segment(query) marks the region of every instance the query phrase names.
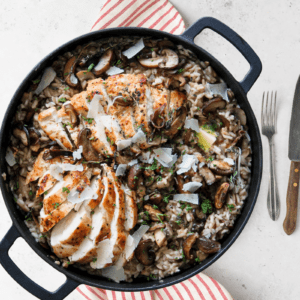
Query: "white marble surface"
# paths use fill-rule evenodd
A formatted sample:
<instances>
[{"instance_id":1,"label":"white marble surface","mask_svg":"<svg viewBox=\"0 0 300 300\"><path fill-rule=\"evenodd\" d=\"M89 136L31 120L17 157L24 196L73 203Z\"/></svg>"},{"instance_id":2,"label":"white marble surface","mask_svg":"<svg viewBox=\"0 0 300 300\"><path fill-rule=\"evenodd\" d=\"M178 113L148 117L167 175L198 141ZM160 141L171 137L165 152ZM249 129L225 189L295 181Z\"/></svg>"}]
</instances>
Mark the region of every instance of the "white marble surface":
<instances>
[{"instance_id":1,"label":"white marble surface","mask_svg":"<svg viewBox=\"0 0 300 300\"><path fill-rule=\"evenodd\" d=\"M227 253L204 272L222 283L236 299L251 300L263 300L300 299L299 271L300 259L299 251L300 245L300 235L299 226L292 236L285 236L282 226L285 213L285 200L289 169L289 161L287 157L288 132L292 101L296 81L300 72L300 22L299 18L300 2L295 0L286 1L248 0L231 1L203 0L173 0L172 2L182 14L189 25L202 16L212 16L221 20L239 33L254 49L263 62L263 73L248 95L253 109L260 124L261 97L264 90L278 90L278 132L275 138L277 176L282 208L279 220L275 222L271 221L267 213L266 202L268 179L268 146L265 136L263 140L265 158L262 185L256 207L244 231ZM81 1L77 0L1 0L0 7L1 70L0 74L1 92L1 102L0 119L2 120L5 110L14 92L24 77L39 60L62 43L87 32L94 20L104 0ZM33 253L21 238L11 250L12 257L29 276L51 290L57 288L63 280L64 276L56 272ZM196 39L198 44L205 48L219 58L237 78L241 79L247 70L247 64L235 50L215 35L205 32ZM1 299L35 299L17 284L0 265L0 281ZM11 225L9 215L1 198L0 238L2 238ZM75 291L67 299L81 299Z\"/></svg>"}]
</instances>

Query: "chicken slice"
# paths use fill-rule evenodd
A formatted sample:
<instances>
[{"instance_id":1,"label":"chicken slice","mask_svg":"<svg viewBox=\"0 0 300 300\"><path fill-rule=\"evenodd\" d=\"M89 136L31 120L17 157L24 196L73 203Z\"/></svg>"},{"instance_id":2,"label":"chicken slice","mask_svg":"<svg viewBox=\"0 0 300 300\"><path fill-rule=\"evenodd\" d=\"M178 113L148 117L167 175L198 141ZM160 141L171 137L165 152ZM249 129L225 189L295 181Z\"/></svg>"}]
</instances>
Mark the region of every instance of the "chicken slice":
<instances>
[{"instance_id":1,"label":"chicken slice","mask_svg":"<svg viewBox=\"0 0 300 300\"><path fill-rule=\"evenodd\" d=\"M104 164L104 169L106 172L108 178L113 181L115 194L116 194L115 209L113 217L110 228L111 232L110 238L101 242L98 247L97 252L97 260L92 262L91 263L91 267L97 269L107 267L116 261L122 252L124 251L127 235L125 231L125 199L124 192L121 186L111 168Z\"/></svg>"},{"instance_id":2,"label":"chicken slice","mask_svg":"<svg viewBox=\"0 0 300 300\"><path fill-rule=\"evenodd\" d=\"M43 159L44 152L47 150L45 149L41 152L40 152L34 163L32 171L30 171L27 175L26 180L26 184L27 184L36 180L40 178L49 168L51 164L58 163L61 161L60 157L58 157L48 160L47 161Z\"/></svg>"},{"instance_id":3,"label":"chicken slice","mask_svg":"<svg viewBox=\"0 0 300 300\"><path fill-rule=\"evenodd\" d=\"M87 99L88 93L85 91L82 92L74 95L71 99L71 103L75 110L78 114L79 115L86 117L88 113Z\"/></svg>"},{"instance_id":4,"label":"chicken slice","mask_svg":"<svg viewBox=\"0 0 300 300\"><path fill-rule=\"evenodd\" d=\"M186 101L186 97L183 93L176 90L172 90L170 93L169 107L168 110L169 111L168 115L169 119L173 120L177 115L177 113L182 106L183 106Z\"/></svg>"},{"instance_id":5,"label":"chicken slice","mask_svg":"<svg viewBox=\"0 0 300 300\"><path fill-rule=\"evenodd\" d=\"M52 188L57 181L50 173L48 170L42 177L41 176L38 182L38 188L36 193L36 197L38 197L45 192Z\"/></svg>"},{"instance_id":6,"label":"chicken slice","mask_svg":"<svg viewBox=\"0 0 300 300\"><path fill-rule=\"evenodd\" d=\"M62 119L58 117L58 114L55 107L53 107L41 112L38 116L38 121L40 126L43 130L49 137L51 140L56 141L63 147L70 150L73 148L73 145L62 125Z\"/></svg>"},{"instance_id":7,"label":"chicken slice","mask_svg":"<svg viewBox=\"0 0 300 300\"><path fill-rule=\"evenodd\" d=\"M91 216L90 211L86 209L85 205L82 205L78 212L73 210L63 219L54 227L51 233L50 242L54 253L60 258L64 258L70 256L77 251L83 240L87 237L91 230Z\"/></svg>"},{"instance_id":8,"label":"chicken slice","mask_svg":"<svg viewBox=\"0 0 300 300\"><path fill-rule=\"evenodd\" d=\"M126 107L124 107L121 111L116 113L116 117L118 121L126 139L129 138L133 137L136 133L135 127L134 126L135 122L133 116L134 111L132 107L128 106Z\"/></svg>"},{"instance_id":9,"label":"chicken slice","mask_svg":"<svg viewBox=\"0 0 300 300\"><path fill-rule=\"evenodd\" d=\"M99 185L98 192L99 197L102 200L99 206L95 207L94 212L92 215L92 229L87 239L85 239L78 249L69 259L72 261L84 264L91 262L97 257L97 249L99 242L110 237L110 225L114 215L115 203L116 197L114 189L114 183L109 178L105 177L98 177L94 179Z\"/></svg>"},{"instance_id":10,"label":"chicken slice","mask_svg":"<svg viewBox=\"0 0 300 300\"><path fill-rule=\"evenodd\" d=\"M138 217L138 210L136 202L136 196L135 192L125 188L123 185L122 187L125 192L125 230L128 231L129 231L134 228L137 223Z\"/></svg>"}]
</instances>

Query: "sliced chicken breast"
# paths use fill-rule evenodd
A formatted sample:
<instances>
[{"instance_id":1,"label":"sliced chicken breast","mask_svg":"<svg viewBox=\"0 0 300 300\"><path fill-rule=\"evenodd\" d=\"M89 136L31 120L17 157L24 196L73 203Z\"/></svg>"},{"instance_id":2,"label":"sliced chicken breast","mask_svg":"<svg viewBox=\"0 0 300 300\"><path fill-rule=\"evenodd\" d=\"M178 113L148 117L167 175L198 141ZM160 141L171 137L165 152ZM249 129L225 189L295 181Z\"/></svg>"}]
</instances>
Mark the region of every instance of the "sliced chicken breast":
<instances>
[{"instance_id":1,"label":"sliced chicken breast","mask_svg":"<svg viewBox=\"0 0 300 300\"><path fill-rule=\"evenodd\" d=\"M83 240L87 237L91 230L91 217L90 210L87 210L85 205L82 205L78 212L73 210L53 228L50 239L51 245L55 254L60 258L64 258L70 256L77 251Z\"/></svg>"},{"instance_id":2,"label":"sliced chicken breast","mask_svg":"<svg viewBox=\"0 0 300 300\"><path fill-rule=\"evenodd\" d=\"M71 103L75 110L78 114L79 115L86 117L88 113L88 107L86 102L87 100L88 93L85 91L82 92L74 95L71 99Z\"/></svg>"},{"instance_id":3,"label":"sliced chicken breast","mask_svg":"<svg viewBox=\"0 0 300 300\"><path fill-rule=\"evenodd\" d=\"M49 169L50 165L56 163L58 163L62 160L58 157L54 158L50 160L45 161L43 158L44 152L47 150L45 149L41 152L40 152L37 158L34 163L32 171L29 172L26 178L26 184L27 184L38 179Z\"/></svg>"},{"instance_id":4,"label":"sliced chicken breast","mask_svg":"<svg viewBox=\"0 0 300 300\"><path fill-rule=\"evenodd\" d=\"M170 93L169 108L169 114L168 114L170 119L174 119L177 115L178 109L181 108L186 100L186 95L176 90L172 90Z\"/></svg>"},{"instance_id":5,"label":"sliced chicken breast","mask_svg":"<svg viewBox=\"0 0 300 300\"><path fill-rule=\"evenodd\" d=\"M97 248L100 242L110 237L110 226L114 215L115 203L116 197L114 189L114 184L111 180L106 177L98 177L94 179L99 185L99 194L102 200L99 206L95 207L94 212L92 215L92 229L87 239L85 239L76 252L70 257L70 261L78 262L84 264L91 262L97 258ZM104 194L103 191L103 186L104 188Z\"/></svg>"},{"instance_id":6,"label":"sliced chicken breast","mask_svg":"<svg viewBox=\"0 0 300 300\"><path fill-rule=\"evenodd\" d=\"M62 120L58 116L58 114L55 107L53 107L41 112L38 116L38 121L40 126L49 137L51 140L56 141L61 144L64 148L69 149L71 150L73 147L72 143L63 127L61 122Z\"/></svg>"},{"instance_id":7,"label":"sliced chicken breast","mask_svg":"<svg viewBox=\"0 0 300 300\"><path fill-rule=\"evenodd\" d=\"M111 233L110 237L108 241L105 240L100 243L97 250L97 260L92 262L90 267L99 269L100 268L107 267L116 261L125 248L125 246L127 235L125 232L125 199L124 192L121 186L113 172L111 168L106 165L103 166L105 170L108 178L113 181L114 185L114 190L116 195L115 208L114 215L110 227Z\"/></svg>"},{"instance_id":8,"label":"sliced chicken breast","mask_svg":"<svg viewBox=\"0 0 300 300\"><path fill-rule=\"evenodd\" d=\"M36 193L36 197L38 197L53 187L57 181L50 173L48 170L42 177L41 176L38 182L38 188Z\"/></svg>"},{"instance_id":9,"label":"sliced chicken breast","mask_svg":"<svg viewBox=\"0 0 300 300\"><path fill-rule=\"evenodd\" d=\"M137 223L138 217L138 210L136 202L136 196L135 192L125 188L123 185L122 187L125 192L125 230L128 231L129 231L134 228Z\"/></svg>"}]
</instances>

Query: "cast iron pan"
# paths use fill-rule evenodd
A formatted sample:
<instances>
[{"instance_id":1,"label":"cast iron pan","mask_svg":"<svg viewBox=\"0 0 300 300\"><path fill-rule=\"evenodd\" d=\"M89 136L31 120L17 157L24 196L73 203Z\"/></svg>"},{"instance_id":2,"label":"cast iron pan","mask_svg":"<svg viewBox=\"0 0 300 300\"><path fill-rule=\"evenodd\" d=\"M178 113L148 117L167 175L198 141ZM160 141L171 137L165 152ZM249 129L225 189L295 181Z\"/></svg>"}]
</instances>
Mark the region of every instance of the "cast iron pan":
<instances>
[{"instance_id":1,"label":"cast iron pan","mask_svg":"<svg viewBox=\"0 0 300 300\"><path fill-rule=\"evenodd\" d=\"M90 33L76 38L60 47L51 53L35 66L16 91L9 105L4 118L0 134L0 174L7 171L6 166L5 155L11 132L11 122L16 108L19 103L23 93L28 89L30 82L34 79L61 54L72 49L79 45L98 39L114 36L151 36L155 38L166 38L193 51L200 59L209 61L217 73L229 86L234 92L240 106L246 112L253 151L252 174L248 197L241 214L236 221L233 230L223 239L221 251L209 257L201 264L175 274L160 281L148 281L143 278L136 279L131 283L122 282L116 283L103 278L90 275L71 266L67 269L57 265L49 256L51 252L40 246L35 240L24 223L24 218L14 202L12 194L7 188L2 176L0 181L3 197L12 220L13 225L0 243L0 262L6 271L22 286L28 291L37 297L44 300L59 300L64 298L80 284L85 284L105 289L120 291L142 291L163 288L177 283L187 279L204 270L224 254L237 238L247 222L253 210L258 194L261 180L262 168L262 145L258 126L255 117L248 101L246 95L260 74L262 69L260 59L246 42L230 28L214 18L207 17L199 20L195 23L180 36L174 35L159 31L141 28L113 28ZM66 275L67 279L65 283L54 292L50 292L38 285L26 276L11 259L8 254L9 249L18 237L23 237L35 252L54 268ZM222 64L203 49L194 44L194 38L206 28L209 28L224 37L240 51L250 65L250 70L241 82L237 82Z\"/></svg>"}]
</instances>

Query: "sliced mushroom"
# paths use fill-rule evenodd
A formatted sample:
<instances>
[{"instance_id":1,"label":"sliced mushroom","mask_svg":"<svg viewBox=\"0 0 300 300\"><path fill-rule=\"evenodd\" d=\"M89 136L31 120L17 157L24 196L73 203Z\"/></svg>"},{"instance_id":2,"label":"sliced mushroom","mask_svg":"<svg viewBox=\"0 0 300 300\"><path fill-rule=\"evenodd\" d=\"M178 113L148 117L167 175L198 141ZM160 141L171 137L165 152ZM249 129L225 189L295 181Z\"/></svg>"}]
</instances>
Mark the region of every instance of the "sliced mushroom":
<instances>
[{"instance_id":1,"label":"sliced mushroom","mask_svg":"<svg viewBox=\"0 0 300 300\"><path fill-rule=\"evenodd\" d=\"M89 70L83 70L81 71L80 71L76 73L76 77L78 78L81 83L82 88L84 89L86 87L88 79L89 80L94 79L96 78L94 74L93 73L88 71Z\"/></svg>"},{"instance_id":2,"label":"sliced mushroom","mask_svg":"<svg viewBox=\"0 0 300 300\"><path fill-rule=\"evenodd\" d=\"M40 132L35 128L34 127L30 127L28 130L29 134L30 142L31 145L34 145L38 143L41 136Z\"/></svg>"},{"instance_id":3,"label":"sliced mushroom","mask_svg":"<svg viewBox=\"0 0 300 300\"><path fill-rule=\"evenodd\" d=\"M153 250L154 244L152 241L153 240L147 239L149 240L142 240L137 247L135 251L135 256L140 263L146 266L149 266L153 264L155 260L155 255Z\"/></svg>"},{"instance_id":4,"label":"sliced mushroom","mask_svg":"<svg viewBox=\"0 0 300 300\"><path fill-rule=\"evenodd\" d=\"M156 243L159 246L157 247L162 247L165 243L167 239L166 234L161 229L157 229L156 231L155 229L154 235Z\"/></svg>"},{"instance_id":5,"label":"sliced mushroom","mask_svg":"<svg viewBox=\"0 0 300 300\"><path fill-rule=\"evenodd\" d=\"M171 87L175 89L179 87L181 87L185 85L186 81L184 77L180 74L177 74L173 76L172 77L167 79L167 80L164 84L166 88L170 88Z\"/></svg>"},{"instance_id":6,"label":"sliced mushroom","mask_svg":"<svg viewBox=\"0 0 300 300\"><path fill-rule=\"evenodd\" d=\"M57 148L54 146L52 146L52 147L44 152L43 157L44 160L49 160L55 158L53 157L63 156L67 156L72 157L73 153L72 151L62 150L64 149Z\"/></svg>"},{"instance_id":7,"label":"sliced mushroom","mask_svg":"<svg viewBox=\"0 0 300 300\"><path fill-rule=\"evenodd\" d=\"M186 191L183 190L183 187L184 183L185 183L182 175L177 175L176 178L177 189L180 194L190 194L190 192Z\"/></svg>"},{"instance_id":8,"label":"sliced mushroom","mask_svg":"<svg viewBox=\"0 0 300 300\"><path fill-rule=\"evenodd\" d=\"M155 179L155 172L153 170L149 169L145 169L144 168L143 173L145 177L145 186L147 187L153 184Z\"/></svg>"},{"instance_id":9,"label":"sliced mushroom","mask_svg":"<svg viewBox=\"0 0 300 300\"><path fill-rule=\"evenodd\" d=\"M208 254L216 253L217 252L221 249L221 245L220 243L206 238L206 237L203 236L197 239L197 245L199 249L200 250L205 253Z\"/></svg>"},{"instance_id":10,"label":"sliced mushroom","mask_svg":"<svg viewBox=\"0 0 300 300\"><path fill-rule=\"evenodd\" d=\"M224 116L220 114L218 114L218 118L221 120L224 125L224 126L228 128L230 125L230 121Z\"/></svg>"},{"instance_id":11,"label":"sliced mushroom","mask_svg":"<svg viewBox=\"0 0 300 300\"><path fill-rule=\"evenodd\" d=\"M214 183L215 181L216 180L214 175L209 168L205 166L205 167L200 168L199 170L199 174L204 177L205 180L208 185L210 185Z\"/></svg>"},{"instance_id":12,"label":"sliced mushroom","mask_svg":"<svg viewBox=\"0 0 300 300\"><path fill-rule=\"evenodd\" d=\"M230 166L227 162L220 160L213 160L210 164L210 168L215 174L224 176L225 175L229 175L233 173L234 171L234 170L233 166Z\"/></svg>"},{"instance_id":13,"label":"sliced mushroom","mask_svg":"<svg viewBox=\"0 0 300 300\"><path fill-rule=\"evenodd\" d=\"M129 188L132 190L137 190L138 185L138 181L140 176L142 172L142 169L140 164L136 164L131 167L128 174L128 179L127 183Z\"/></svg>"},{"instance_id":14,"label":"sliced mushroom","mask_svg":"<svg viewBox=\"0 0 300 300\"><path fill-rule=\"evenodd\" d=\"M152 58L153 57L147 58L142 58L138 59L139 62L143 67L148 68L158 68L159 64L163 62L164 60L164 58L160 56L159 56Z\"/></svg>"},{"instance_id":15,"label":"sliced mushroom","mask_svg":"<svg viewBox=\"0 0 300 300\"><path fill-rule=\"evenodd\" d=\"M164 130L164 135L170 138L171 138L182 128L184 123L186 119L187 114L187 110L186 107L182 107L181 110L180 115L177 117L175 119L171 124L169 128L168 129L166 125L166 130Z\"/></svg>"},{"instance_id":16,"label":"sliced mushroom","mask_svg":"<svg viewBox=\"0 0 300 300\"><path fill-rule=\"evenodd\" d=\"M209 113L216 111L217 109L221 109L225 108L226 104L226 101L221 98L217 97L219 98L215 98L209 101L204 103L202 110L203 114L206 115Z\"/></svg>"},{"instance_id":17,"label":"sliced mushroom","mask_svg":"<svg viewBox=\"0 0 300 300\"><path fill-rule=\"evenodd\" d=\"M169 223L165 223L165 227L164 231L167 237L167 240L172 239L174 235L173 229L172 228Z\"/></svg>"},{"instance_id":18,"label":"sliced mushroom","mask_svg":"<svg viewBox=\"0 0 300 300\"><path fill-rule=\"evenodd\" d=\"M153 193L149 195L149 201L155 205L157 205L161 203L162 199L162 195L160 193L154 192Z\"/></svg>"},{"instance_id":19,"label":"sliced mushroom","mask_svg":"<svg viewBox=\"0 0 300 300\"><path fill-rule=\"evenodd\" d=\"M13 135L22 142L23 145L28 146L29 144L29 135L28 131L24 126L23 129L21 129L17 127L13 131Z\"/></svg>"},{"instance_id":20,"label":"sliced mushroom","mask_svg":"<svg viewBox=\"0 0 300 300\"><path fill-rule=\"evenodd\" d=\"M190 128L186 130L185 131L183 135L183 140L185 145L189 145L191 136L192 136L192 129Z\"/></svg>"},{"instance_id":21,"label":"sliced mushroom","mask_svg":"<svg viewBox=\"0 0 300 300\"><path fill-rule=\"evenodd\" d=\"M230 185L226 181L219 186L219 187L215 195L215 206L217 209L221 209L223 207L223 203L224 205L226 199L225 199Z\"/></svg>"},{"instance_id":22,"label":"sliced mushroom","mask_svg":"<svg viewBox=\"0 0 300 300\"><path fill-rule=\"evenodd\" d=\"M101 57L98 63L94 68L94 72L96 76L100 76L101 74L105 72L109 69L113 58L113 54L114 54L112 49L108 49Z\"/></svg>"},{"instance_id":23,"label":"sliced mushroom","mask_svg":"<svg viewBox=\"0 0 300 300\"><path fill-rule=\"evenodd\" d=\"M89 128L85 128L81 130L78 135L78 147L81 146L83 147L82 155L86 161L99 161L99 156L98 152L94 149L91 142L89 138L91 131Z\"/></svg>"},{"instance_id":24,"label":"sliced mushroom","mask_svg":"<svg viewBox=\"0 0 300 300\"><path fill-rule=\"evenodd\" d=\"M70 58L66 64L64 70L64 78L66 82L69 86L74 88L77 87L78 83L78 79L74 74L77 62L77 58L74 56Z\"/></svg>"},{"instance_id":25,"label":"sliced mushroom","mask_svg":"<svg viewBox=\"0 0 300 300\"><path fill-rule=\"evenodd\" d=\"M247 121L246 115L244 111L240 108L236 107L231 109L231 113L239 120L240 120L241 125L246 125Z\"/></svg>"},{"instance_id":26,"label":"sliced mushroom","mask_svg":"<svg viewBox=\"0 0 300 300\"><path fill-rule=\"evenodd\" d=\"M77 114L72 104L71 103L67 103L69 104L64 105L65 112L67 113L70 118L71 123L73 126L77 126L78 124L78 120L79 122L77 115Z\"/></svg>"},{"instance_id":27,"label":"sliced mushroom","mask_svg":"<svg viewBox=\"0 0 300 300\"><path fill-rule=\"evenodd\" d=\"M151 122L154 127L158 129L160 129L165 125L165 121L163 116L162 115L163 111L165 110L166 104L163 104L163 105L156 109L152 115L150 117Z\"/></svg>"},{"instance_id":28,"label":"sliced mushroom","mask_svg":"<svg viewBox=\"0 0 300 300\"><path fill-rule=\"evenodd\" d=\"M161 229L165 228L165 223L154 223L156 224L152 225L151 226L148 231L148 232L152 232L157 230L157 229L161 230Z\"/></svg>"},{"instance_id":29,"label":"sliced mushroom","mask_svg":"<svg viewBox=\"0 0 300 300\"><path fill-rule=\"evenodd\" d=\"M149 213L150 217L151 220L156 222L161 221L165 220L164 219L164 217L161 211L157 209L154 209L150 204L149 206L148 204L144 206L144 209Z\"/></svg>"},{"instance_id":30,"label":"sliced mushroom","mask_svg":"<svg viewBox=\"0 0 300 300\"><path fill-rule=\"evenodd\" d=\"M195 243L197 239L200 236L196 233L190 235L184 240L183 245L183 251L186 259L191 260L189 259L193 259L193 257L190 253L192 247Z\"/></svg>"},{"instance_id":31,"label":"sliced mushroom","mask_svg":"<svg viewBox=\"0 0 300 300\"><path fill-rule=\"evenodd\" d=\"M237 137L235 138L233 142L229 145L229 147L233 147L234 146L244 137L245 133L245 131L241 130L239 130L238 133Z\"/></svg>"},{"instance_id":32,"label":"sliced mushroom","mask_svg":"<svg viewBox=\"0 0 300 300\"><path fill-rule=\"evenodd\" d=\"M164 60L158 64L159 67L165 69L172 69L176 68L179 62L179 58L177 54L177 53L170 49L163 49L161 52L161 53L164 57Z\"/></svg>"}]
</instances>

